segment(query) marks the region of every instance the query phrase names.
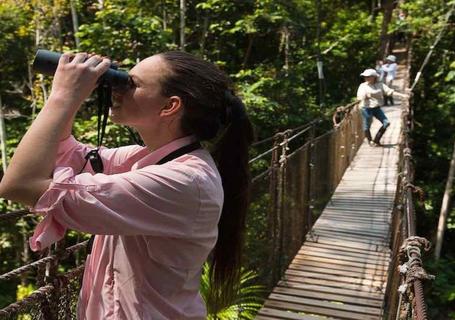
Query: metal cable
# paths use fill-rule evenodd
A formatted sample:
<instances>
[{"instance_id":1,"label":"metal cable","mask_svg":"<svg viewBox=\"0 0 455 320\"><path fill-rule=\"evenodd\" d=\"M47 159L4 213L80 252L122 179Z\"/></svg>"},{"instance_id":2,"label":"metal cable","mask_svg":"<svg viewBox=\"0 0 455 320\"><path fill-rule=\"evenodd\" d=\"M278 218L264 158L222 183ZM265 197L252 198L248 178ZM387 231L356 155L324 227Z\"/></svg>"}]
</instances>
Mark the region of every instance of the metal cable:
<instances>
[{"instance_id":1,"label":"metal cable","mask_svg":"<svg viewBox=\"0 0 455 320\"><path fill-rule=\"evenodd\" d=\"M455 7L455 3L451 5L451 9L446 13L444 26L443 27L440 31L436 38L435 42L434 42L426 56L418 72L417 73L413 83L410 89L410 91L414 91L413 90L420 79L421 76L424 68L428 62L436 46L442 37L442 35L448 25L448 22L453 11Z\"/></svg>"}]
</instances>

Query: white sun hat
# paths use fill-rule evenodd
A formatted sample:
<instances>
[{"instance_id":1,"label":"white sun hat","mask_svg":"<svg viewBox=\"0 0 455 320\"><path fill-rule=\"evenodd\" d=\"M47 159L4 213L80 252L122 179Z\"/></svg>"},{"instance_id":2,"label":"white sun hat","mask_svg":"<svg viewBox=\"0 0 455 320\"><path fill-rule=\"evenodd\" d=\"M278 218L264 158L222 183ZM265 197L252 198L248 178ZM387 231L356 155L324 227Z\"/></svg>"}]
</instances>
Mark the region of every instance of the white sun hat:
<instances>
[{"instance_id":1,"label":"white sun hat","mask_svg":"<svg viewBox=\"0 0 455 320\"><path fill-rule=\"evenodd\" d=\"M360 75L360 76L369 77L373 76L375 77L379 77L379 74L375 71L377 70L371 69L367 69L363 71Z\"/></svg>"},{"instance_id":2,"label":"white sun hat","mask_svg":"<svg viewBox=\"0 0 455 320\"><path fill-rule=\"evenodd\" d=\"M392 55L390 55L386 57L386 60L388 60L392 62L396 62L396 56Z\"/></svg>"}]
</instances>

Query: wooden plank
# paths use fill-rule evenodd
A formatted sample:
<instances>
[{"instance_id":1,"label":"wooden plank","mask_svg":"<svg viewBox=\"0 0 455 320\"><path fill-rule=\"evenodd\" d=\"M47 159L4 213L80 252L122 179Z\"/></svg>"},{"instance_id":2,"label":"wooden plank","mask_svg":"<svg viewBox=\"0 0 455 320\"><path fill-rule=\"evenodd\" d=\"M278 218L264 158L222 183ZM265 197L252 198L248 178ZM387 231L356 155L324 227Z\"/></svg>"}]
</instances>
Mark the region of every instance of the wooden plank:
<instances>
[{"instance_id":1,"label":"wooden plank","mask_svg":"<svg viewBox=\"0 0 455 320\"><path fill-rule=\"evenodd\" d=\"M352 261L347 261L331 257L327 257L315 255L301 254L303 255L296 256L293 260L293 262L297 262L298 260L303 262L308 261L314 261L323 263L327 263L335 265L345 266L349 266L361 268L371 269L380 271L384 271L388 270L388 265L380 265L366 262Z\"/></svg>"},{"instance_id":2,"label":"wooden plank","mask_svg":"<svg viewBox=\"0 0 455 320\"><path fill-rule=\"evenodd\" d=\"M337 310L353 312L364 314L373 315L380 315L382 311L378 308L339 303L334 303L327 301L318 300L314 299L298 297L290 295L272 293L269 297L269 299L274 300L294 303L302 305L314 306L319 307L323 307Z\"/></svg>"},{"instance_id":3,"label":"wooden plank","mask_svg":"<svg viewBox=\"0 0 455 320\"><path fill-rule=\"evenodd\" d=\"M378 287L382 288L384 282L381 280L372 280L345 276L335 275L324 273L305 271L301 271L290 269L285 271L285 276L289 279L292 277L310 278L328 280L341 282L349 284Z\"/></svg>"},{"instance_id":4,"label":"wooden plank","mask_svg":"<svg viewBox=\"0 0 455 320\"><path fill-rule=\"evenodd\" d=\"M369 251L385 251L389 252L391 250L387 247L374 244L366 244L350 240L340 240L333 238L321 236L317 236L312 239L310 234L305 242L307 243L324 244L337 246L338 247L342 247L359 249Z\"/></svg>"},{"instance_id":5,"label":"wooden plank","mask_svg":"<svg viewBox=\"0 0 455 320\"><path fill-rule=\"evenodd\" d=\"M362 273L357 271L342 270L322 267L318 266L313 266L306 264L300 265L302 264L294 263L289 266L287 270L298 271L302 271L314 273L318 273L323 275L337 276L341 276L362 279L362 280L379 281L383 282L383 281L387 280L387 275L385 272L380 274L370 273L366 272Z\"/></svg>"},{"instance_id":6,"label":"wooden plank","mask_svg":"<svg viewBox=\"0 0 455 320\"><path fill-rule=\"evenodd\" d=\"M309 256L320 258L326 258L335 260L340 261L350 262L364 264L374 265L382 267L386 267L389 265L389 261L383 260L377 260L365 258L356 257L342 256L336 254L328 253L313 251L312 252L308 251L301 251L294 257L297 258L304 259Z\"/></svg>"},{"instance_id":7,"label":"wooden plank","mask_svg":"<svg viewBox=\"0 0 455 320\"><path fill-rule=\"evenodd\" d=\"M256 320L270 320L274 319L287 320L331 320L335 318L320 317L312 315L305 315L298 313L286 311L264 307L260 309L258 316L255 317Z\"/></svg>"},{"instance_id":8,"label":"wooden plank","mask_svg":"<svg viewBox=\"0 0 455 320\"><path fill-rule=\"evenodd\" d=\"M359 295L362 294L363 296L363 292L372 293L384 293L385 289L384 285L380 286L373 286L358 284L353 284L336 281L331 280L305 277L298 277L290 275L284 275L282 281L289 286L293 283L299 283L316 285L325 286L344 289L356 290L360 292Z\"/></svg>"},{"instance_id":9,"label":"wooden plank","mask_svg":"<svg viewBox=\"0 0 455 320\"><path fill-rule=\"evenodd\" d=\"M337 250L354 252L363 254L376 253L380 255L390 257L390 250L380 251L376 250L360 249L354 247L346 246L342 246L337 243L332 243L328 244L308 241L304 243L304 247L306 246L322 248L333 249Z\"/></svg>"},{"instance_id":10,"label":"wooden plank","mask_svg":"<svg viewBox=\"0 0 455 320\"><path fill-rule=\"evenodd\" d=\"M354 203L345 206L333 205L328 203L322 214L333 213L342 213L348 215L355 215L359 217L374 217L381 218L390 216L393 207L376 208L376 210L370 210L369 207L365 206L358 205Z\"/></svg>"},{"instance_id":11,"label":"wooden plank","mask_svg":"<svg viewBox=\"0 0 455 320\"><path fill-rule=\"evenodd\" d=\"M387 265L390 260L389 256L374 252L361 253L342 250L337 250L337 248L323 248L315 246L307 245L305 244L298 252L304 252L309 254L315 252L330 253L336 255L338 254L343 257L352 257L376 261L387 261Z\"/></svg>"},{"instance_id":12,"label":"wooden plank","mask_svg":"<svg viewBox=\"0 0 455 320\"><path fill-rule=\"evenodd\" d=\"M352 222L337 220L328 220L324 218L325 219L318 219L317 223L318 227L326 226L329 227L339 227L352 228L356 228L359 230L364 230L364 229L373 231L376 233L383 234L387 234L388 230L389 230L389 226L385 224L374 223L372 222L368 223Z\"/></svg>"},{"instance_id":13,"label":"wooden plank","mask_svg":"<svg viewBox=\"0 0 455 320\"><path fill-rule=\"evenodd\" d=\"M341 240L354 241L359 243L363 243L372 245L373 244L386 247L388 246L388 244L385 239L381 239L350 234L339 233L335 230L328 231L324 230L314 230L312 235L313 237L317 236L337 239Z\"/></svg>"},{"instance_id":14,"label":"wooden plank","mask_svg":"<svg viewBox=\"0 0 455 320\"><path fill-rule=\"evenodd\" d=\"M354 241L358 243L362 243L370 245L376 245L384 247L388 247L388 244L384 239L370 238L354 235L348 235L340 233L338 233L334 231L314 230L312 234L313 237L322 238L327 237L325 238L337 239L343 241ZM307 238L311 238L310 234Z\"/></svg>"},{"instance_id":15,"label":"wooden plank","mask_svg":"<svg viewBox=\"0 0 455 320\"><path fill-rule=\"evenodd\" d=\"M321 216L330 215L328 214L350 217L368 218L383 219L385 220L390 217L391 213L391 211L372 211L365 209L360 210L359 208L356 208L348 210L339 208L340 209L334 208L326 208L321 215Z\"/></svg>"},{"instance_id":16,"label":"wooden plank","mask_svg":"<svg viewBox=\"0 0 455 320\"><path fill-rule=\"evenodd\" d=\"M386 238L387 238L387 234L382 234L373 232L369 234L365 232L360 231L356 232L356 231L352 229L342 228L341 227L337 228L329 228L325 226L321 226L315 225L315 230L316 232L323 231L330 233L336 233L340 235L352 236L356 237L355 236L366 239L376 239L376 240L385 242Z\"/></svg>"},{"instance_id":17,"label":"wooden plank","mask_svg":"<svg viewBox=\"0 0 455 320\"><path fill-rule=\"evenodd\" d=\"M315 284L310 284L294 282L290 282L280 281L276 288L282 288L295 290L302 291L307 291L325 293L340 295L350 297L360 297L363 299L373 300L377 303L382 303L383 297L384 296L382 293L372 292L360 292L357 290L346 288L340 288L328 286L319 285Z\"/></svg>"},{"instance_id":18,"label":"wooden plank","mask_svg":"<svg viewBox=\"0 0 455 320\"><path fill-rule=\"evenodd\" d=\"M389 267L384 265L385 266L379 266L373 267L370 265L367 267L358 265L354 266L335 264L336 263L330 264L326 263L317 259L297 259L295 257L289 265L289 269L308 270L312 268L319 268L327 271L328 273L333 272L334 274L338 274L343 271L349 273L356 273L360 276L364 276L366 275L380 277L387 273Z\"/></svg>"},{"instance_id":19,"label":"wooden plank","mask_svg":"<svg viewBox=\"0 0 455 320\"><path fill-rule=\"evenodd\" d=\"M298 312L306 312L312 314L317 314L332 317L346 319L371 320L377 320L379 316L374 316L363 314L358 315L351 312L349 312L320 307L301 305L293 303L284 302L280 301L268 300L265 304L265 306L270 307L275 307L280 309L297 311Z\"/></svg>"},{"instance_id":20,"label":"wooden plank","mask_svg":"<svg viewBox=\"0 0 455 320\"><path fill-rule=\"evenodd\" d=\"M383 303L383 302L379 300L375 300L359 297L358 292L356 297L332 293L326 293L315 291L303 290L281 287L276 287L273 291L274 293L290 295L328 301L333 301L352 304L361 305L372 307L381 308Z\"/></svg>"},{"instance_id":21,"label":"wooden plank","mask_svg":"<svg viewBox=\"0 0 455 320\"><path fill-rule=\"evenodd\" d=\"M321 224L334 224L338 223L348 225L357 225L362 226L373 227L379 230L384 230L388 229L390 225L389 220L390 217L386 216L361 216L363 217L348 215L344 215L340 213L338 214L327 214L321 215L317 222Z\"/></svg>"},{"instance_id":22,"label":"wooden plank","mask_svg":"<svg viewBox=\"0 0 455 320\"><path fill-rule=\"evenodd\" d=\"M391 215L385 216L380 216L380 217L372 215L370 216L361 216L353 214L354 215L348 214L344 214L340 212L338 213L334 213L326 212L317 219L319 220L326 220L324 219L335 221L348 221L346 222L354 221L360 224L366 223L364 224L376 223L385 225L390 226Z\"/></svg>"}]
</instances>

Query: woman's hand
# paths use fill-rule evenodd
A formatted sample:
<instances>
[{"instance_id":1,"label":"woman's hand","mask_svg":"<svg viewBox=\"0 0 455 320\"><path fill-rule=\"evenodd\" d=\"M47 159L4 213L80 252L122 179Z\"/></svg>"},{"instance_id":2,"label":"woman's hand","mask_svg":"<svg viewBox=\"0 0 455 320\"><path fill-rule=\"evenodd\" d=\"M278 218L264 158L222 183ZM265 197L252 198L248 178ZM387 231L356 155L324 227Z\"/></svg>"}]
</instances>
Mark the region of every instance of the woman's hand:
<instances>
[{"instance_id":1,"label":"woman's hand","mask_svg":"<svg viewBox=\"0 0 455 320\"><path fill-rule=\"evenodd\" d=\"M50 98L56 99L65 105L64 107L73 109L75 112L96 87L98 78L107 71L111 64L110 60L97 55L90 56L86 53L77 53L70 62L72 55L65 53L60 58L58 66L54 78Z\"/></svg>"}]
</instances>

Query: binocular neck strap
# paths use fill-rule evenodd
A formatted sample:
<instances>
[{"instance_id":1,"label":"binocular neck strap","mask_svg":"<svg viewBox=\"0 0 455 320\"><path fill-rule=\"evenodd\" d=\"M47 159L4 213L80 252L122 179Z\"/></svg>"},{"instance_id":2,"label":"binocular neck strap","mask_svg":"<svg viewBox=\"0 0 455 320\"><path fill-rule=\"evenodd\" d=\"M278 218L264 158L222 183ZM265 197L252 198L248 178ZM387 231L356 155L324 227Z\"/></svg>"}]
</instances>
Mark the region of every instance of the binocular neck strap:
<instances>
[{"instance_id":1,"label":"binocular neck strap","mask_svg":"<svg viewBox=\"0 0 455 320\"><path fill-rule=\"evenodd\" d=\"M89 160L92 168L95 173L102 173L104 170L104 166L101 158L98 152L102 145L106 128L108 116L109 116L109 110L112 106L112 87L107 84L102 82L98 85L97 89L98 99L97 128L97 148L90 151L85 157L85 161L84 165L79 173L82 173Z\"/></svg>"}]
</instances>

